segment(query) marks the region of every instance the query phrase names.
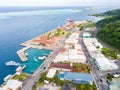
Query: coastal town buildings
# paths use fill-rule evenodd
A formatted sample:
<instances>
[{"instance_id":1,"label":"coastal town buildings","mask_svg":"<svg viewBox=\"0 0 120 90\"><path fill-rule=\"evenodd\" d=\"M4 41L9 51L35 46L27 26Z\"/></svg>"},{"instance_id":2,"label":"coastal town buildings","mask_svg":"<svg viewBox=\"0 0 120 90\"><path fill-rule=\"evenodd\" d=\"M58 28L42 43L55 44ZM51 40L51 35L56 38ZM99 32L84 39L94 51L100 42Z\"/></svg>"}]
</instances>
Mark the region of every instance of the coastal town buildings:
<instances>
[{"instance_id":1,"label":"coastal town buildings","mask_svg":"<svg viewBox=\"0 0 120 90\"><path fill-rule=\"evenodd\" d=\"M51 68L53 68L57 70L64 71L72 71L73 67L73 66L69 64L59 63L53 63L51 66Z\"/></svg>"},{"instance_id":2,"label":"coastal town buildings","mask_svg":"<svg viewBox=\"0 0 120 90\"><path fill-rule=\"evenodd\" d=\"M1 88L0 90L19 90L23 87L22 86L23 83L17 80L8 80L6 85Z\"/></svg>"},{"instance_id":3,"label":"coastal town buildings","mask_svg":"<svg viewBox=\"0 0 120 90\"><path fill-rule=\"evenodd\" d=\"M56 73L56 69L49 69L48 73L47 73L46 77L51 78L53 78Z\"/></svg>"},{"instance_id":4,"label":"coastal town buildings","mask_svg":"<svg viewBox=\"0 0 120 90\"><path fill-rule=\"evenodd\" d=\"M72 81L75 83L81 84L80 83L88 84L92 84L94 80L93 81L93 76L90 74L83 73L69 72L65 72L61 74L60 73L58 77L63 80L67 80Z\"/></svg>"},{"instance_id":5,"label":"coastal town buildings","mask_svg":"<svg viewBox=\"0 0 120 90\"><path fill-rule=\"evenodd\" d=\"M108 58L95 58L95 63L99 69L99 70L103 71L116 70L118 69L118 66L111 60L106 59ZM104 62L104 63L103 64L103 62Z\"/></svg>"},{"instance_id":6,"label":"coastal town buildings","mask_svg":"<svg viewBox=\"0 0 120 90\"><path fill-rule=\"evenodd\" d=\"M120 90L120 78L112 78L112 81L110 83L110 87L109 85L110 90Z\"/></svg>"}]
</instances>

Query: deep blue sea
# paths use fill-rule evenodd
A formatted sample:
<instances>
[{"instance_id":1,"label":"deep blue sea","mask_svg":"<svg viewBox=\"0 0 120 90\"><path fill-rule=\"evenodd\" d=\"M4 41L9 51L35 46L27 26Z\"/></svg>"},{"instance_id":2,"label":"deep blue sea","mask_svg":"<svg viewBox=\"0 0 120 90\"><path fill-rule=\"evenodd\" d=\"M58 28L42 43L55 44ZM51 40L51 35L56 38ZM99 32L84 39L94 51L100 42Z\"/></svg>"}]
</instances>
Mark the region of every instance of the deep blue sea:
<instances>
[{"instance_id":1,"label":"deep blue sea","mask_svg":"<svg viewBox=\"0 0 120 90\"><path fill-rule=\"evenodd\" d=\"M18 45L30 39L46 32L57 27L66 23L65 20L69 18L75 21L78 20L90 20L95 21L99 20L99 18L88 16L88 14L93 13L97 13L102 12L113 9L118 8L116 7L97 7L97 9L95 10L89 10L87 9L91 7L76 7L81 11L77 12L73 12L72 8L75 8L73 7L0 7L0 84L4 83L3 82L3 78L9 74L11 74L15 73L15 69L18 67L13 67L7 66L6 67L5 62L12 60L13 60L22 64L24 64L19 58L16 53L16 51L24 47Z\"/></svg>"}]
</instances>

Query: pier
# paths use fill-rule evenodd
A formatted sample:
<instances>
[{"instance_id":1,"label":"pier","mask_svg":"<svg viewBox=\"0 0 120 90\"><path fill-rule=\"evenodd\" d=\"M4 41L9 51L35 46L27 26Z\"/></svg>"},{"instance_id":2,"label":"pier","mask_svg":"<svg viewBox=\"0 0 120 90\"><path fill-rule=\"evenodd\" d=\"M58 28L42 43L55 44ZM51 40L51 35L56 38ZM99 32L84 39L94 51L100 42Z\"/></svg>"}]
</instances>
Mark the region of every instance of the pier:
<instances>
[{"instance_id":1,"label":"pier","mask_svg":"<svg viewBox=\"0 0 120 90\"><path fill-rule=\"evenodd\" d=\"M24 62L28 60L26 54L25 56L25 51L30 48L31 48L31 46L27 46L29 47L26 47L18 51L17 52L18 55L20 59Z\"/></svg>"}]
</instances>

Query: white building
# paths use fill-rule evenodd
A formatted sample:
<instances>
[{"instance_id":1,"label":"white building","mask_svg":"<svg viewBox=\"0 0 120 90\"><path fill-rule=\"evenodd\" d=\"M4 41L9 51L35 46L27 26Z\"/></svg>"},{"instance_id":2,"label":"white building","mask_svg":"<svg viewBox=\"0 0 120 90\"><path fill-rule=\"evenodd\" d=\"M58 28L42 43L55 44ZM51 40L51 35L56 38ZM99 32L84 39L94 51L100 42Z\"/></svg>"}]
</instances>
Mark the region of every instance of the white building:
<instances>
[{"instance_id":1,"label":"white building","mask_svg":"<svg viewBox=\"0 0 120 90\"><path fill-rule=\"evenodd\" d=\"M3 89L1 90L20 90L22 87L22 82L15 80L8 80L7 84L1 88Z\"/></svg>"},{"instance_id":2,"label":"white building","mask_svg":"<svg viewBox=\"0 0 120 90\"><path fill-rule=\"evenodd\" d=\"M90 33L86 32L84 33L83 34L83 38L90 38L92 35Z\"/></svg>"},{"instance_id":3,"label":"white building","mask_svg":"<svg viewBox=\"0 0 120 90\"><path fill-rule=\"evenodd\" d=\"M109 60L106 58L95 58L95 62L97 66L99 69L99 70L103 71L114 70L118 69L118 67L114 62Z\"/></svg>"},{"instance_id":4,"label":"white building","mask_svg":"<svg viewBox=\"0 0 120 90\"><path fill-rule=\"evenodd\" d=\"M46 77L51 78L53 78L56 73L56 69L49 69L48 73L47 73Z\"/></svg>"}]
</instances>

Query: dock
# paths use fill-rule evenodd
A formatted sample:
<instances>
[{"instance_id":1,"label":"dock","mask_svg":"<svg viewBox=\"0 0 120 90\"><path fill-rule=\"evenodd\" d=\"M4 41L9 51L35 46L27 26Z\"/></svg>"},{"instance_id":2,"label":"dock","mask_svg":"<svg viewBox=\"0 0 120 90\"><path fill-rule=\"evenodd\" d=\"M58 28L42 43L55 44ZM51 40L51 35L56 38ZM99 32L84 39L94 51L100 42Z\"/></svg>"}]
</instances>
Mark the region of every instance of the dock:
<instances>
[{"instance_id":1,"label":"dock","mask_svg":"<svg viewBox=\"0 0 120 90\"><path fill-rule=\"evenodd\" d=\"M18 55L20 59L24 62L28 60L27 57L24 52L28 49L32 47L31 46L27 46L29 47L26 47L18 51L17 52Z\"/></svg>"}]
</instances>

